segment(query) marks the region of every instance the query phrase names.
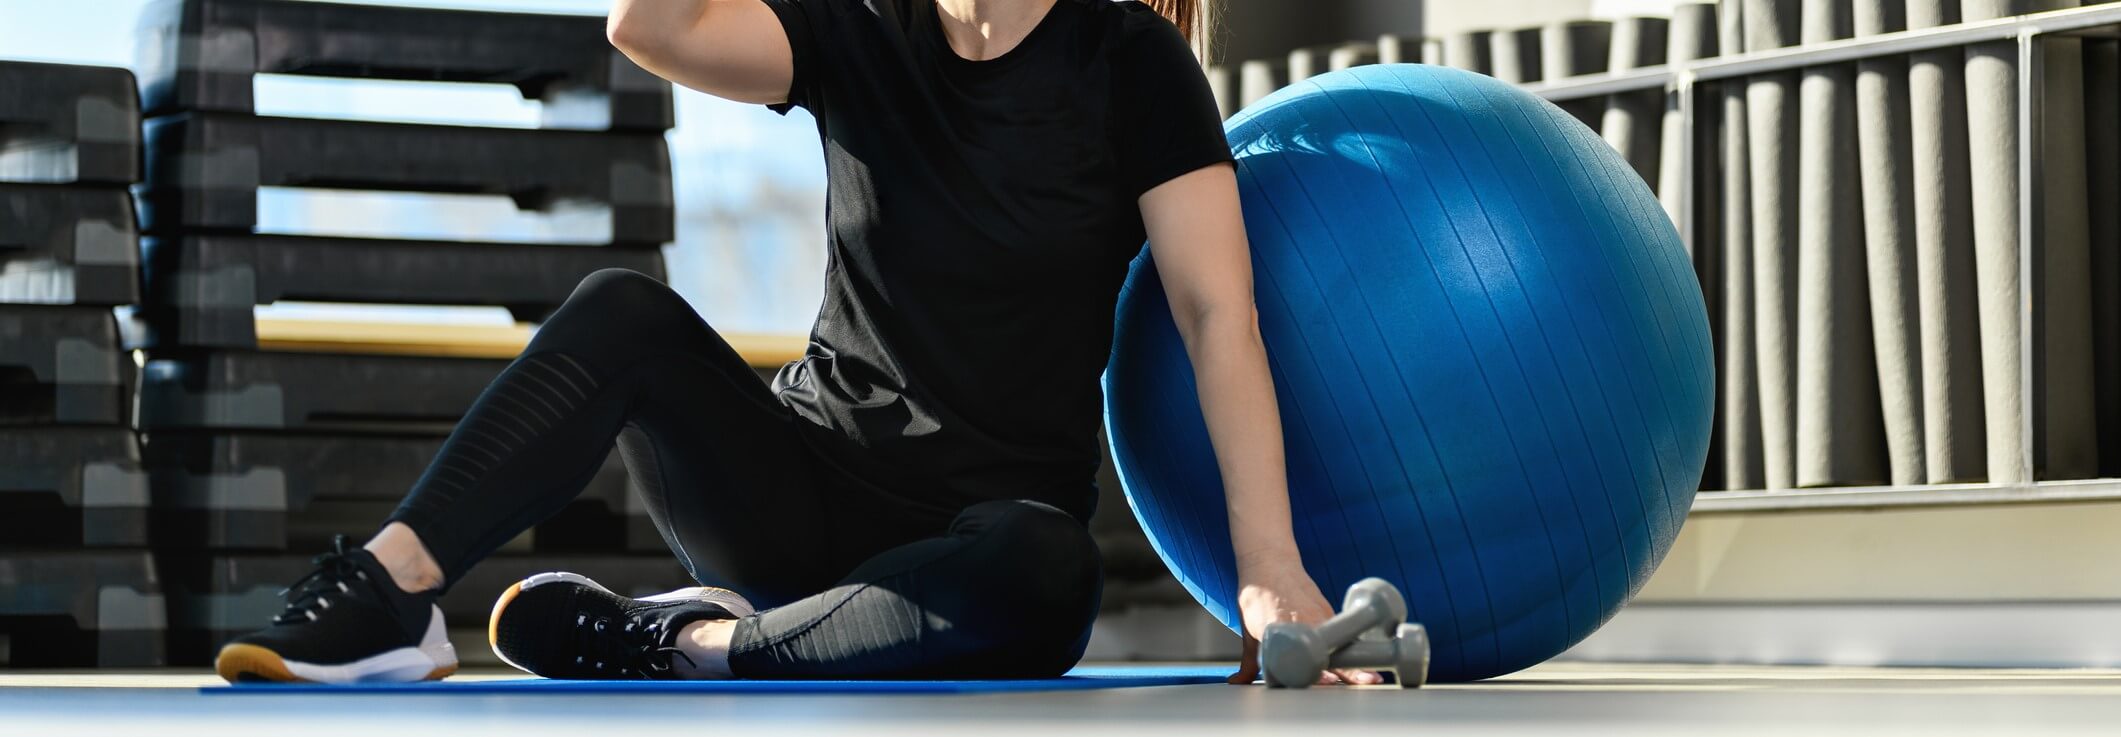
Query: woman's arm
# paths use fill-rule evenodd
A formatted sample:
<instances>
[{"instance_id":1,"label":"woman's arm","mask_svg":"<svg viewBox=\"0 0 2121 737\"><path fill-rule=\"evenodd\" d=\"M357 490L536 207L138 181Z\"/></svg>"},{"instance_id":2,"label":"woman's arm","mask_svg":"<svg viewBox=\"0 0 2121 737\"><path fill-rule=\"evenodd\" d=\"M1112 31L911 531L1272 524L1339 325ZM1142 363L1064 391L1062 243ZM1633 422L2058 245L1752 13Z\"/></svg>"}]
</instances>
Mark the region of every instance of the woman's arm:
<instances>
[{"instance_id":1,"label":"woman's arm","mask_svg":"<svg viewBox=\"0 0 2121 737\"><path fill-rule=\"evenodd\" d=\"M762 0L617 0L607 22L607 34L613 45L642 67L670 81L712 95L740 102L766 104L786 102L795 72L790 42L775 14Z\"/></svg>"},{"instance_id":2,"label":"woman's arm","mask_svg":"<svg viewBox=\"0 0 2121 737\"><path fill-rule=\"evenodd\" d=\"M1244 620L1246 654L1232 682L1250 682L1257 673L1256 642L1269 622L1289 620L1317 623L1333 615L1330 606L1305 572L1293 536L1280 423L1272 380L1257 322L1249 247L1244 229L1233 166L1220 163L1177 177L1144 193L1139 204L1172 314L1194 368L1200 403L1224 485L1231 538L1238 567L1239 603ZM1361 683L1377 682L1375 673L1344 673L1338 678Z\"/></svg>"},{"instance_id":3,"label":"woman's arm","mask_svg":"<svg viewBox=\"0 0 2121 737\"><path fill-rule=\"evenodd\" d=\"M1180 176L1143 194L1140 203L1152 250L1174 320L1194 366L1199 398L1225 486L1232 543L1240 568L1250 563L1299 561L1291 529L1278 409L1258 326L1248 242L1243 228L1233 168L1221 163Z\"/></svg>"}]
</instances>

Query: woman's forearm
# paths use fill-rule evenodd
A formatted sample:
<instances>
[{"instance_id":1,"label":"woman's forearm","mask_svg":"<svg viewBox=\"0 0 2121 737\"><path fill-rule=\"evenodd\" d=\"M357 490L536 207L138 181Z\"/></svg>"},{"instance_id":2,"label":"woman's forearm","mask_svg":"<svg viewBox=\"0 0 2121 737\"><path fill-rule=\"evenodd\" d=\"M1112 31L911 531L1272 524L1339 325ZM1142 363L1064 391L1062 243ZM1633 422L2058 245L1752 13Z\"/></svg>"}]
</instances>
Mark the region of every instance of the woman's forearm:
<instances>
[{"instance_id":1,"label":"woman's forearm","mask_svg":"<svg viewBox=\"0 0 2121 737\"><path fill-rule=\"evenodd\" d=\"M1273 385L1257 324L1256 311L1246 308L1182 317L1180 326L1194 369L1199 399L1224 484L1232 543L1240 568L1264 562L1298 562L1298 556L1293 539L1280 420Z\"/></svg>"}]
</instances>

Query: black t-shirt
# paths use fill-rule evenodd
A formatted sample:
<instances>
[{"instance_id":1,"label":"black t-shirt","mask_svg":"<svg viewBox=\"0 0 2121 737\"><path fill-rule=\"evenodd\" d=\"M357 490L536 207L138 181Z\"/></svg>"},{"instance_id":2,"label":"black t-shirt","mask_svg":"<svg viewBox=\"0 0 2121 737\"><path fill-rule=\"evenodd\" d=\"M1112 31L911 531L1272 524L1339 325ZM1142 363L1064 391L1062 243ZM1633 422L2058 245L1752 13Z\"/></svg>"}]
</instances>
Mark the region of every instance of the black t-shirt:
<instances>
[{"instance_id":1,"label":"black t-shirt","mask_svg":"<svg viewBox=\"0 0 2121 737\"><path fill-rule=\"evenodd\" d=\"M1138 1L1060 0L1019 45L994 60L968 61L949 47L933 0L766 0L781 20L793 51L794 77L788 105L806 107L816 117L828 171L828 266L824 299L805 358L782 369L774 384L783 402L814 426L811 439L841 470L906 503L946 513L991 499L1033 499L1087 519L1094 504L1102 373L1110 350L1115 301L1129 263L1145 242L1138 195L1172 178L1231 158L1212 93L1177 28Z\"/></svg>"}]
</instances>

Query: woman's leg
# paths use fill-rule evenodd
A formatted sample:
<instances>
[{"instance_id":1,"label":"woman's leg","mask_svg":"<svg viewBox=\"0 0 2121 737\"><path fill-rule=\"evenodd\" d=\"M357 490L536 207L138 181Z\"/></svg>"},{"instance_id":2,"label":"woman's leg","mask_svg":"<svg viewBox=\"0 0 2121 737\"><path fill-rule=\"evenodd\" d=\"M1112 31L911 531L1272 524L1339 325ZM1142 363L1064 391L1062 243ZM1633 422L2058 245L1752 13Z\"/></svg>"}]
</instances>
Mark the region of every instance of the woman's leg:
<instances>
[{"instance_id":1,"label":"woman's leg","mask_svg":"<svg viewBox=\"0 0 2121 737\"><path fill-rule=\"evenodd\" d=\"M942 536L905 544L871 557L829 590L734 622L698 622L678 640L702 676L757 678L1031 678L1060 676L1080 659L1098 608L1101 579L1099 555L1083 523L1050 506L1032 501L997 501L978 504L961 512Z\"/></svg>"},{"instance_id":2,"label":"woman's leg","mask_svg":"<svg viewBox=\"0 0 2121 737\"><path fill-rule=\"evenodd\" d=\"M443 587L508 540L561 509L579 494L607 456L616 438L656 521L680 559L700 578L738 550L773 545L789 579L829 580L835 574L812 553L833 552L828 540L793 539L811 527L782 521L820 518L824 508L808 475L793 418L740 356L667 286L632 271L608 270L591 275L540 330L520 358L499 375L464 418L389 522L404 525L439 568ZM725 581L743 591L745 581Z\"/></svg>"},{"instance_id":3,"label":"woman's leg","mask_svg":"<svg viewBox=\"0 0 2121 737\"><path fill-rule=\"evenodd\" d=\"M819 473L793 417L738 356L669 288L632 272L607 271L591 276L469 413L392 520L411 529L437 563L445 583L515 535L561 508L585 486L616 438L665 538L697 579L731 587L760 603L792 603L734 622L725 661L738 677L1041 677L1064 673L1079 658L1096 611L1100 579L1098 554L1083 524L1051 506L1027 501L988 502L968 508L930 539L913 530L929 513L904 510L830 473Z\"/></svg>"},{"instance_id":4,"label":"woman's leg","mask_svg":"<svg viewBox=\"0 0 2121 737\"><path fill-rule=\"evenodd\" d=\"M770 549L776 567L731 570L777 572L774 580L821 589L847 568L822 558L843 551L814 521L825 513L792 417L738 355L668 288L636 272L606 271L592 275L545 325L520 357L499 375L465 416L372 546L374 552L337 547L317 559L315 570L290 585L287 608L264 628L233 640L217 656L217 671L227 679L338 681L437 679L454 670L457 661L434 600L465 569L578 496L624 429L633 472L673 547L694 572L716 569L727 556Z\"/></svg>"}]
</instances>

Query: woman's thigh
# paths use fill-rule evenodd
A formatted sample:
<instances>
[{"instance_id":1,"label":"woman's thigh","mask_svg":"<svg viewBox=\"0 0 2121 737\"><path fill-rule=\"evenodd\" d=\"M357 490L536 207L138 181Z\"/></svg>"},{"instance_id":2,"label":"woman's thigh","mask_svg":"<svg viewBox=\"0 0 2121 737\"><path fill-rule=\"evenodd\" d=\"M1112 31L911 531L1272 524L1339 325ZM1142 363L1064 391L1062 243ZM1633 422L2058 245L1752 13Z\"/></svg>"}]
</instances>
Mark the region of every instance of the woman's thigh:
<instances>
[{"instance_id":1,"label":"woman's thigh","mask_svg":"<svg viewBox=\"0 0 2121 737\"><path fill-rule=\"evenodd\" d=\"M674 553L700 583L730 587L761 604L790 600L829 584L847 571L849 552L838 528L832 491L813 468L796 417L776 400L757 375L740 375L699 363L677 363L648 369L642 379L652 384L618 438L618 445L653 520Z\"/></svg>"}]
</instances>

